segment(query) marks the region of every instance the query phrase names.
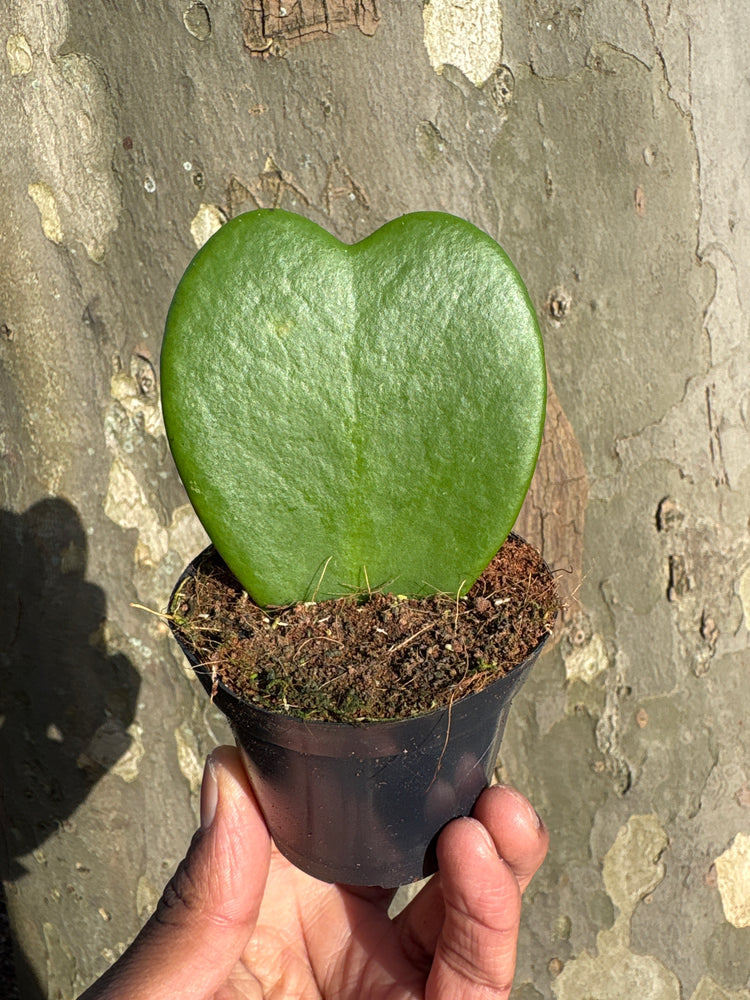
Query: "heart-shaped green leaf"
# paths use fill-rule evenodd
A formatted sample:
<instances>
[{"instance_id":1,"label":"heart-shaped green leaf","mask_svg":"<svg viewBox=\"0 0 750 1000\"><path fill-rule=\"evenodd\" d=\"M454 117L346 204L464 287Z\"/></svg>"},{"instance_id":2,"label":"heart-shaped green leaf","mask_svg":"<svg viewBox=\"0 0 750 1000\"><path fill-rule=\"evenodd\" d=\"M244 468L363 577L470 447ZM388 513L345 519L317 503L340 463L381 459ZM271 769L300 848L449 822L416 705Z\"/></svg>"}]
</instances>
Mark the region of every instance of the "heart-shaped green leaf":
<instances>
[{"instance_id":1,"label":"heart-shaped green leaf","mask_svg":"<svg viewBox=\"0 0 750 1000\"><path fill-rule=\"evenodd\" d=\"M305 218L279 210L260 210L232 219L196 254L177 290L168 315L161 364L164 417L173 455L192 504L221 555L254 599L263 605L334 596L368 586L411 595L465 591L487 565L513 525L533 474L543 429L546 386L543 348L533 309L520 277L501 248L488 236L465 221L440 213L417 213L392 221L355 246L345 245Z\"/></svg>"}]
</instances>

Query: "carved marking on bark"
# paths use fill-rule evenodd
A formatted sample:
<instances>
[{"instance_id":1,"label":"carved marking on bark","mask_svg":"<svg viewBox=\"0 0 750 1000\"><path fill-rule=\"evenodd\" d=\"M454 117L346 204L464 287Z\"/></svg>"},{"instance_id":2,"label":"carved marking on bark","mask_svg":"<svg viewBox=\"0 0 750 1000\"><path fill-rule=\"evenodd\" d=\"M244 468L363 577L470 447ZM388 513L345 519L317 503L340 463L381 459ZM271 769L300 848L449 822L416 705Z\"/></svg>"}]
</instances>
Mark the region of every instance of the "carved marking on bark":
<instances>
[{"instance_id":1,"label":"carved marking on bark","mask_svg":"<svg viewBox=\"0 0 750 1000\"><path fill-rule=\"evenodd\" d=\"M261 207L257 199L249 187L245 184L237 177L233 175L229 180L227 186L226 200L227 204L227 215L232 218L244 211L252 210Z\"/></svg>"},{"instance_id":2,"label":"carved marking on bark","mask_svg":"<svg viewBox=\"0 0 750 1000\"><path fill-rule=\"evenodd\" d=\"M722 534L718 527L673 497L667 496L660 501L656 513L656 524L661 542L665 569L666 595L672 607L676 629L682 641L681 658L691 663L693 673L700 678L707 674L723 639L731 643L731 637L738 633L744 611L741 580L739 587L739 603L736 567L747 559L747 548L741 544L733 551L724 547Z\"/></svg>"},{"instance_id":3,"label":"carved marking on bark","mask_svg":"<svg viewBox=\"0 0 750 1000\"><path fill-rule=\"evenodd\" d=\"M311 204L310 198L296 182L292 174L279 168L272 156L268 156L263 171L254 179L246 183L235 176L230 177L227 187L227 216L232 218L241 212L259 208L280 208L286 195L292 208L297 208L297 201L307 206Z\"/></svg>"},{"instance_id":4,"label":"carved marking on bark","mask_svg":"<svg viewBox=\"0 0 750 1000\"><path fill-rule=\"evenodd\" d=\"M562 571L558 578L559 589L566 606L561 617L566 624L572 619L575 611L574 597L581 583L585 512L588 501L589 485L579 444L551 384L548 388L547 416L542 445L536 471L527 497L516 523L515 530L539 547L552 569Z\"/></svg>"},{"instance_id":5,"label":"carved marking on bark","mask_svg":"<svg viewBox=\"0 0 750 1000\"><path fill-rule=\"evenodd\" d=\"M242 0L242 17L244 44L250 53L257 56L282 55L286 50L309 40L327 37L349 27L357 27L364 35L373 36L381 17L377 0Z\"/></svg>"},{"instance_id":6,"label":"carved marking on bark","mask_svg":"<svg viewBox=\"0 0 750 1000\"><path fill-rule=\"evenodd\" d=\"M706 385L706 412L709 435L709 446L711 461L714 471L714 478L717 486L730 486L723 451L719 420L716 415L715 400L716 389L714 385Z\"/></svg>"},{"instance_id":7,"label":"carved marking on bark","mask_svg":"<svg viewBox=\"0 0 750 1000\"><path fill-rule=\"evenodd\" d=\"M347 203L356 202L358 208L370 209L370 201L364 188L354 178L348 169L342 162L339 156L335 156L328 170L323 196L326 211L329 216L333 214L335 203L338 199L346 199Z\"/></svg>"}]
</instances>

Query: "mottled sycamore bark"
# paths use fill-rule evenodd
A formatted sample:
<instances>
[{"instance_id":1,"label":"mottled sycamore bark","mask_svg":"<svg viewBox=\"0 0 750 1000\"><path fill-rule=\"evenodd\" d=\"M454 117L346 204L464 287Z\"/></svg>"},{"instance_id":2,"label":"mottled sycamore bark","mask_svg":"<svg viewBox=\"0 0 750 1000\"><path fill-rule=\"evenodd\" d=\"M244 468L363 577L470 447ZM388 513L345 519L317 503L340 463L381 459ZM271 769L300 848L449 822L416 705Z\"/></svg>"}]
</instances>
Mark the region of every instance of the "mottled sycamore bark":
<instances>
[{"instance_id":1,"label":"mottled sycamore bark","mask_svg":"<svg viewBox=\"0 0 750 1000\"><path fill-rule=\"evenodd\" d=\"M131 605L163 609L174 578L204 542L169 458L158 402L160 337L172 290L193 252L226 218L256 206L296 209L351 242L405 211L430 208L456 212L498 237L526 277L545 335L551 390L544 452L520 526L558 571L569 602L556 646L541 660L513 709L499 771L530 794L552 830L551 856L526 899L515 999L623 997L639 982L642 996L738 1000L750 977L747 629L750 595L747 309L750 292L746 100L748 13L726 2L508 4L500 0L343 2L211 0L168 3L8 0L0 11L0 401L0 682L4 877L25 997L73 998L118 955L152 909L194 830L202 758L227 732L185 672L159 618Z\"/></svg>"}]
</instances>

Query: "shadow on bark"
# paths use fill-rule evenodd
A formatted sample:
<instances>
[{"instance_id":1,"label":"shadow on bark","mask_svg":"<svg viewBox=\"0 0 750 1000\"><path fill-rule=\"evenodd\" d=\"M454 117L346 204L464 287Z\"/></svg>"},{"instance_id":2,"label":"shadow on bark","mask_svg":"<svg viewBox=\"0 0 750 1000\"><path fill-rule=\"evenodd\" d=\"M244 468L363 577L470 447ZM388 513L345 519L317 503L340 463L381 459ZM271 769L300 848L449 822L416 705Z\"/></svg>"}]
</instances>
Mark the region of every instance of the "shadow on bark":
<instances>
[{"instance_id":1,"label":"shadow on bark","mask_svg":"<svg viewBox=\"0 0 750 1000\"><path fill-rule=\"evenodd\" d=\"M107 654L103 631L106 614L106 597L99 587L86 580L87 538L75 508L61 498L48 498L33 505L21 515L0 510L0 788L2 839L0 857L2 876L11 895L28 870L27 855L40 847L54 830L69 828L70 817L102 776L127 752L132 740L126 729L133 720L140 683L139 674L125 656ZM46 996L21 955L17 974L23 1000L41 1000Z\"/></svg>"}]
</instances>

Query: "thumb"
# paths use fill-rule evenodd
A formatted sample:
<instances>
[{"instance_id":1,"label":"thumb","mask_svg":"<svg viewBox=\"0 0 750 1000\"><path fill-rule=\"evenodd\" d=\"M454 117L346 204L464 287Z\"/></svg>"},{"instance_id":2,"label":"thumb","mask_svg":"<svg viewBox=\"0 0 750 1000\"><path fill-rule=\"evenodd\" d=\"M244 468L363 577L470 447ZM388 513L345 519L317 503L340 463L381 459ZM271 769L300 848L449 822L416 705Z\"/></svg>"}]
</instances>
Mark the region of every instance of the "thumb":
<instances>
[{"instance_id":1,"label":"thumb","mask_svg":"<svg viewBox=\"0 0 750 1000\"><path fill-rule=\"evenodd\" d=\"M208 1000L227 979L255 927L267 877L270 857L270 838L247 779L239 754L234 748L220 747L211 754L206 763L201 794L201 829L195 834L187 855L166 888L156 910L128 951L80 1000L174 1000Z\"/></svg>"},{"instance_id":2,"label":"thumb","mask_svg":"<svg viewBox=\"0 0 750 1000\"><path fill-rule=\"evenodd\" d=\"M468 1000L479 997L507 1000L512 989L521 909L521 891L517 880L509 865L499 857L489 834L477 819L463 818L451 822L444 830L437 845L445 912L442 929L439 936L427 985L426 1000Z\"/></svg>"}]
</instances>

